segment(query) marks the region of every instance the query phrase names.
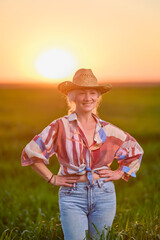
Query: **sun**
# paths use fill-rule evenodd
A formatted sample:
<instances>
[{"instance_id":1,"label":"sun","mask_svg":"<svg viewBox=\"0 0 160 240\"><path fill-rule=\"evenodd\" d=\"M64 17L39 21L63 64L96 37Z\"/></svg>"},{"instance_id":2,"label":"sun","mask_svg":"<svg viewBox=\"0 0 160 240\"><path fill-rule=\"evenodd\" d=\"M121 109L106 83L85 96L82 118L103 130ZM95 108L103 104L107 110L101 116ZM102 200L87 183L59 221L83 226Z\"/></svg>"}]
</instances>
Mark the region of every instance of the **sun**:
<instances>
[{"instance_id":1,"label":"sun","mask_svg":"<svg viewBox=\"0 0 160 240\"><path fill-rule=\"evenodd\" d=\"M48 49L40 54L37 59L35 63L35 66L39 74L40 74L44 77L51 79L58 79L66 77L72 74L76 67L76 61L72 55L73 54L71 54L65 50L61 49Z\"/></svg>"}]
</instances>

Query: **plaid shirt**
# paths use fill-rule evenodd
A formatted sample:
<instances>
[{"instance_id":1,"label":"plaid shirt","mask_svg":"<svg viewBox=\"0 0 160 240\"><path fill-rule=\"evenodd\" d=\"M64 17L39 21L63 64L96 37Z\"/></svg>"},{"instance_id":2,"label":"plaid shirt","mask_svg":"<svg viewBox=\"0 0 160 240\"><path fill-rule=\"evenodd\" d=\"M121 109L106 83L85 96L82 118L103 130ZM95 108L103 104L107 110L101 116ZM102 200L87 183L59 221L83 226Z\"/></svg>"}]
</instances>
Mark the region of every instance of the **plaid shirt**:
<instances>
[{"instance_id":1,"label":"plaid shirt","mask_svg":"<svg viewBox=\"0 0 160 240\"><path fill-rule=\"evenodd\" d=\"M112 124L102 120L95 115L93 115L96 121L96 127L93 144L89 146L84 133L80 127L79 124L76 113L72 113L71 115L65 116L54 121L48 126L38 135L37 135L27 144L22 153L21 162L22 166L27 166L39 162L44 162L45 164L49 164L49 158L55 153L57 157L60 165L59 175L78 174L85 174L88 170L92 173L97 171L96 170L108 168L112 163L115 158L118 161L119 169L124 172L123 179L127 181L130 176L134 177L140 166L143 153L142 149L135 139L127 133Z\"/></svg>"}]
</instances>

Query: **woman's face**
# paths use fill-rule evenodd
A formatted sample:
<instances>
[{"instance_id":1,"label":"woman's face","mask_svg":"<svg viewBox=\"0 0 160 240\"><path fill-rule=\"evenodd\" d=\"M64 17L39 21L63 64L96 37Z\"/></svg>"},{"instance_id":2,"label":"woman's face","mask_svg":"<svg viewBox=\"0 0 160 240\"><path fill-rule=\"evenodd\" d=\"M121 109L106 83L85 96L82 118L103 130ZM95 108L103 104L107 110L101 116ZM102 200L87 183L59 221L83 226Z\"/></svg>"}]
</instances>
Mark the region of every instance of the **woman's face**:
<instances>
[{"instance_id":1,"label":"woman's face","mask_svg":"<svg viewBox=\"0 0 160 240\"><path fill-rule=\"evenodd\" d=\"M92 112L92 111L95 107L97 103L99 95L97 91L93 89L78 89L77 91L76 89L75 101L76 107L76 111L81 112Z\"/></svg>"}]
</instances>

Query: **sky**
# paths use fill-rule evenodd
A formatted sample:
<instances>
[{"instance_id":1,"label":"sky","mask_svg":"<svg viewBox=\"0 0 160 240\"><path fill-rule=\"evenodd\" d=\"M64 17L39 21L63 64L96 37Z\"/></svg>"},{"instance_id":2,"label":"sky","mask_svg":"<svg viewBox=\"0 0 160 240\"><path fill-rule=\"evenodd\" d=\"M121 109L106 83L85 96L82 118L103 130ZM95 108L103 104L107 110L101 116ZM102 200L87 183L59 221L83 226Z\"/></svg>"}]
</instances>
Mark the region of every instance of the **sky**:
<instances>
[{"instance_id":1,"label":"sky","mask_svg":"<svg viewBox=\"0 0 160 240\"><path fill-rule=\"evenodd\" d=\"M110 82L119 81L143 81L147 82L160 81L160 0L122 0L43 0L0 0L0 83L47 82L52 83L65 80L71 80L75 71L80 68L91 68L99 81L106 81ZM75 65L66 77L44 77L36 67L36 62L40 55L46 50L50 52L55 49L68 52L74 60ZM48 71L44 65L52 65L53 72L57 68L56 64L50 59L41 64L41 68ZM60 59L59 67L62 73L67 65L68 60Z\"/></svg>"}]
</instances>

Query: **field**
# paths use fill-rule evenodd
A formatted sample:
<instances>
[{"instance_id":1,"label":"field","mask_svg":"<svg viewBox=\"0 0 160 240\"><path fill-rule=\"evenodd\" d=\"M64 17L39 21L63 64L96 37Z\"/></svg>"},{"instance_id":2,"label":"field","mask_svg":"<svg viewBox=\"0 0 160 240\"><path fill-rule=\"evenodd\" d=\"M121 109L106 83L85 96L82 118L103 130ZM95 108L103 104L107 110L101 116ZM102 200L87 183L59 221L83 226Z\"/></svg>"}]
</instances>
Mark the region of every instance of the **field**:
<instances>
[{"instance_id":1,"label":"field","mask_svg":"<svg viewBox=\"0 0 160 240\"><path fill-rule=\"evenodd\" d=\"M0 89L0 240L15 239L33 239L38 240L63 239L63 235L59 218L58 201L58 187L53 187L47 183L29 167L21 167L20 162L20 158L22 150L29 141L46 126L55 119L67 114L66 104L64 98L54 88L44 87L9 88L5 87ZM99 116L105 120L112 123L126 131L136 138L144 150L144 155L141 166L136 178L130 179L128 183L122 180L115 182L117 197L117 212L112 229L108 234L108 239L130 239L135 240L156 239L160 239L160 87L144 87L115 87L112 91L105 95L99 109ZM55 157L51 157L49 168L56 174L58 170L58 163Z\"/></svg>"}]
</instances>

